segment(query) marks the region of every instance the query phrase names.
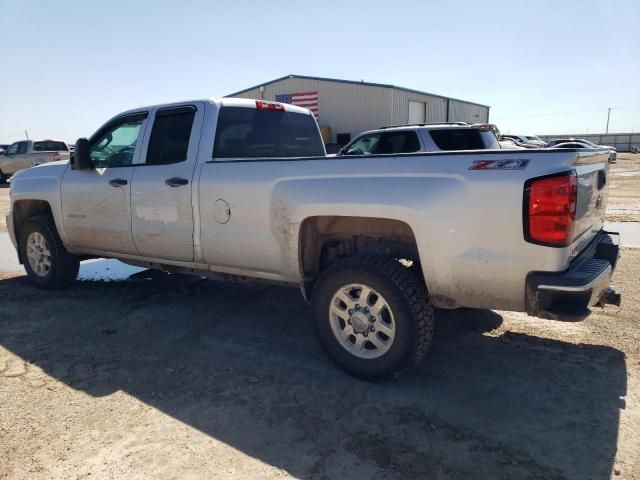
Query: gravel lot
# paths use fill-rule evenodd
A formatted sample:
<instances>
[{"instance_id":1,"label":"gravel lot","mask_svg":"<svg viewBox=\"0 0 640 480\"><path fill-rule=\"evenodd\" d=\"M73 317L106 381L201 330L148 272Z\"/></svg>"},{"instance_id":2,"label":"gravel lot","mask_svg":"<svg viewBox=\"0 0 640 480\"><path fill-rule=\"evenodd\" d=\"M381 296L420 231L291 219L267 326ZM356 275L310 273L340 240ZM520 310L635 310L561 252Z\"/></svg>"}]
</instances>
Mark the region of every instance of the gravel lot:
<instances>
[{"instance_id":1,"label":"gravel lot","mask_svg":"<svg viewBox=\"0 0 640 480\"><path fill-rule=\"evenodd\" d=\"M0 184L0 231L6 231L6 218L5 220L6 213L9 209L9 184Z\"/></svg>"},{"instance_id":2,"label":"gravel lot","mask_svg":"<svg viewBox=\"0 0 640 480\"><path fill-rule=\"evenodd\" d=\"M335 368L322 352L311 329L309 309L296 290L262 285L232 285L173 275L147 274L122 282L83 281L70 291L54 292L35 290L22 275L0 273L0 478L20 479L79 478L119 479L198 478L326 478L375 479L416 478L640 479L640 282L640 249L625 249L613 283L623 295L623 306L598 310L584 322L566 323L540 320L513 313L476 310L438 311L436 340L429 355L416 369L396 382L372 384L354 380ZM640 176L612 176L611 204L637 194ZM620 172L640 170L638 155L615 166ZM6 189L0 188L0 210L6 203ZM640 199L625 204L638 209Z\"/></svg>"}]
</instances>

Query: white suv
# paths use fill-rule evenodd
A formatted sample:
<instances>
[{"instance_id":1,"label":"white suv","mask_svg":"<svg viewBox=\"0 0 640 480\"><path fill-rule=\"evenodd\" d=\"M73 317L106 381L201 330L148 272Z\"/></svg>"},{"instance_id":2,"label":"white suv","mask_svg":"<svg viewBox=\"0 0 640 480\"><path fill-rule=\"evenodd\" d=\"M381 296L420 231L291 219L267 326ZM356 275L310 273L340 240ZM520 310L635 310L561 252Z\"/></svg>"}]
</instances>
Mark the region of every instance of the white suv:
<instances>
[{"instance_id":1,"label":"white suv","mask_svg":"<svg viewBox=\"0 0 640 480\"><path fill-rule=\"evenodd\" d=\"M433 152L459 150L473 150L496 149L501 148L496 135L497 128L491 124L470 125L462 122L453 123L421 124L385 127L362 133L339 151L337 156L372 154L391 154L425 152Z\"/></svg>"}]
</instances>

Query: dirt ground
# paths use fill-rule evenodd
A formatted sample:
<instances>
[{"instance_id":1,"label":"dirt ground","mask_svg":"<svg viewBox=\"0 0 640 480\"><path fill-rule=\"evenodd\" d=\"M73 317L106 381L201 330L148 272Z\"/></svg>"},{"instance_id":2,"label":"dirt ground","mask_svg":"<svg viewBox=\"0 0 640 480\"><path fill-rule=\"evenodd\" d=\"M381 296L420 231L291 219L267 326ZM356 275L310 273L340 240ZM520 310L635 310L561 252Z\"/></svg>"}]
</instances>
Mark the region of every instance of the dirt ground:
<instances>
[{"instance_id":1,"label":"dirt ground","mask_svg":"<svg viewBox=\"0 0 640 480\"><path fill-rule=\"evenodd\" d=\"M120 282L82 281L72 289L55 292L40 291L29 285L23 275L0 273L0 478L17 479L301 478L306 479L451 479L640 479L640 249L624 249L613 284L623 295L623 306L597 310L583 322L567 323L534 319L522 314L482 310L438 311L435 341L429 354L419 366L397 381L375 384L354 380L332 365L316 340L311 327L309 308L295 289L258 285L233 285L174 275L145 274ZM611 202L640 206L640 200L627 203L627 196L638 195L639 177L612 176ZM620 161L613 172L640 170L636 159ZM0 210L6 199L7 189L0 189Z\"/></svg>"},{"instance_id":2,"label":"dirt ground","mask_svg":"<svg viewBox=\"0 0 640 480\"><path fill-rule=\"evenodd\" d=\"M469 310L438 312L436 341L424 362L398 381L374 384L354 380L333 366L321 350L311 329L309 308L294 289L257 285L233 285L163 274L121 282L81 282L73 289L60 292L40 291L30 286L23 276L0 275L0 478L21 479L75 478L94 479L221 478L394 479L399 478L640 479L640 291L639 287L640 249L626 249L613 283L623 295L623 308L609 307L578 323L544 321L513 313Z\"/></svg>"},{"instance_id":3,"label":"dirt ground","mask_svg":"<svg viewBox=\"0 0 640 480\"><path fill-rule=\"evenodd\" d=\"M5 217L9 209L9 184L0 184L0 231L6 231L6 221Z\"/></svg>"},{"instance_id":4,"label":"dirt ground","mask_svg":"<svg viewBox=\"0 0 640 480\"><path fill-rule=\"evenodd\" d=\"M618 162L612 166L610 173L610 186L607 213L607 219L613 221L640 221L640 154L620 153L618 156Z\"/></svg>"}]
</instances>

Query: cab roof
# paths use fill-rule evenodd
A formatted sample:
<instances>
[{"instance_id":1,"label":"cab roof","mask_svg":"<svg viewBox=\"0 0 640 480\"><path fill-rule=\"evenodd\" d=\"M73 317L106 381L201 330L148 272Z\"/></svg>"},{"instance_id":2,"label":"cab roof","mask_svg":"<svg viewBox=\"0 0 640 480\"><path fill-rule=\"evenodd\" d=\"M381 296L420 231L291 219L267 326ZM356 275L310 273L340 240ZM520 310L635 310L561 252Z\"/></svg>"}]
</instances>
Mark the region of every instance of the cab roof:
<instances>
[{"instance_id":1,"label":"cab roof","mask_svg":"<svg viewBox=\"0 0 640 480\"><path fill-rule=\"evenodd\" d=\"M143 106L135 108L119 113L116 117L130 114L139 113L153 109L159 109L177 107L183 106L196 103L208 103L220 106L228 106L248 108L258 108L257 102L261 101L267 104L273 104L282 105L285 111L303 114L307 114L312 115L311 111L305 108L289 104L279 102L267 101L256 99L237 98L227 97L212 97L207 99L192 100Z\"/></svg>"}]
</instances>

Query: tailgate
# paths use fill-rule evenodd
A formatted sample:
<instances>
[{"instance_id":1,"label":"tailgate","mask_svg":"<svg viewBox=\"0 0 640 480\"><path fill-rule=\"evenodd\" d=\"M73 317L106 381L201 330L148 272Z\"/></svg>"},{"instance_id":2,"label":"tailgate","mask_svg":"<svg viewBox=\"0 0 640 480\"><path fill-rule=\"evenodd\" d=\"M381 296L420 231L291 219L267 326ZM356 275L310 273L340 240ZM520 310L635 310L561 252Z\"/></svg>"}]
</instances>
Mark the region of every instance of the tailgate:
<instances>
[{"instance_id":1,"label":"tailgate","mask_svg":"<svg viewBox=\"0 0 640 480\"><path fill-rule=\"evenodd\" d=\"M609 186L609 158L612 152L600 150L579 151L574 167L577 175L577 188L576 209L573 239L570 251L572 258L579 254L595 237L603 228L605 218Z\"/></svg>"}]
</instances>

